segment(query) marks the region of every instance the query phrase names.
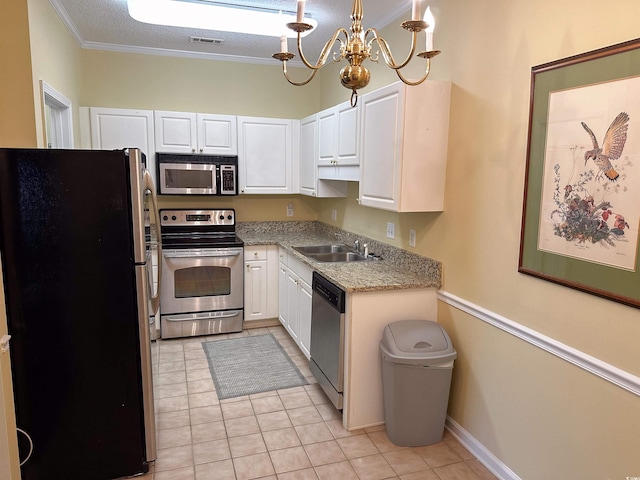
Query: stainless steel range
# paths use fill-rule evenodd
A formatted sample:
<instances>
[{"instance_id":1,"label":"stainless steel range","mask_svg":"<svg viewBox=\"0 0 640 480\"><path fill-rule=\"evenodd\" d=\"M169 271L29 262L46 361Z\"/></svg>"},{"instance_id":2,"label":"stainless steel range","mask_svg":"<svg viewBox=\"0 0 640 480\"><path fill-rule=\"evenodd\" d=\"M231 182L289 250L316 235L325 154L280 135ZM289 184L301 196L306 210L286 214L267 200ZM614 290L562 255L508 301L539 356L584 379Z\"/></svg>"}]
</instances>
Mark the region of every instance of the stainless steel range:
<instances>
[{"instance_id":1,"label":"stainless steel range","mask_svg":"<svg viewBox=\"0 0 640 480\"><path fill-rule=\"evenodd\" d=\"M176 209L160 211L163 249L161 266L163 279L161 290L161 338L169 338L235 332L241 331L243 322L243 242L235 234L235 209L207 210Z\"/></svg>"}]
</instances>

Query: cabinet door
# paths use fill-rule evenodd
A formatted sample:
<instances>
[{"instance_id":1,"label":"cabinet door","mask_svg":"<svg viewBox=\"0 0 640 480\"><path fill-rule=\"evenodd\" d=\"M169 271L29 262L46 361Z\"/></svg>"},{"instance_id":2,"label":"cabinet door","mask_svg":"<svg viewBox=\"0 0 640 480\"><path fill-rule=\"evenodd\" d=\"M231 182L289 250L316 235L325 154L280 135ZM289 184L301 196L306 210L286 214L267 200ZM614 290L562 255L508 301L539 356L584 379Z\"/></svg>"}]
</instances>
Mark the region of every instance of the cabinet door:
<instances>
[{"instance_id":1,"label":"cabinet door","mask_svg":"<svg viewBox=\"0 0 640 480\"><path fill-rule=\"evenodd\" d=\"M268 292L267 287L267 260L259 260L257 261L249 261L245 262L244 290L244 317L245 321L258 320L268 318L267 313L267 296Z\"/></svg>"},{"instance_id":2,"label":"cabinet door","mask_svg":"<svg viewBox=\"0 0 640 480\"><path fill-rule=\"evenodd\" d=\"M317 126L316 115L303 119L300 123L300 193L305 195L316 196L316 161L318 141L317 140Z\"/></svg>"},{"instance_id":3,"label":"cabinet door","mask_svg":"<svg viewBox=\"0 0 640 480\"><path fill-rule=\"evenodd\" d=\"M334 165L337 157L336 153L337 145L337 134L336 136L337 123L336 108L331 108L317 113L318 123L318 165Z\"/></svg>"},{"instance_id":4,"label":"cabinet door","mask_svg":"<svg viewBox=\"0 0 640 480\"><path fill-rule=\"evenodd\" d=\"M398 210L402 154L404 89L396 83L362 96L360 104L362 136L360 169L361 173L359 202L363 205L391 210Z\"/></svg>"},{"instance_id":5,"label":"cabinet door","mask_svg":"<svg viewBox=\"0 0 640 480\"><path fill-rule=\"evenodd\" d=\"M351 107L350 102L346 102L335 107L338 126L336 136L336 160L339 165L359 165L359 146L360 142L359 117L359 112L358 107Z\"/></svg>"},{"instance_id":6,"label":"cabinet door","mask_svg":"<svg viewBox=\"0 0 640 480\"><path fill-rule=\"evenodd\" d=\"M197 145L197 138L196 117L195 113L182 112L154 111L156 139L156 151L160 152L183 153L195 153Z\"/></svg>"},{"instance_id":7,"label":"cabinet door","mask_svg":"<svg viewBox=\"0 0 640 480\"><path fill-rule=\"evenodd\" d=\"M239 177L240 191L245 194L286 194L293 193L293 120L249 117L238 117L238 132L239 140L238 149L240 173Z\"/></svg>"},{"instance_id":8,"label":"cabinet door","mask_svg":"<svg viewBox=\"0 0 640 480\"><path fill-rule=\"evenodd\" d=\"M237 123L236 116L204 114L197 114L197 135L198 153L221 155L237 155Z\"/></svg>"},{"instance_id":9,"label":"cabinet door","mask_svg":"<svg viewBox=\"0 0 640 480\"><path fill-rule=\"evenodd\" d=\"M288 268L282 263L280 262L278 272L278 316L281 324L287 329L289 315L288 306Z\"/></svg>"},{"instance_id":10,"label":"cabinet door","mask_svg":"<svg viewBox=\"0 0 640 480\"><path fill-rule=\"evenodd\" d=\"M311 287L306 283L301 281L299 286L298 297L298 330L299 334L298 339L298 344L305 356L309 359L310 355L311 324L312 292Z\"/></svg>"},{"instance_id":11,"label":"cabinet door","mask_svg":"<svg viewBox=\"0 0 640 480\"><path fill-rule=\"evenodd\" d=\"M89 107L89 117L91 136L91 148L109 150L127 148L138 148L146 155L147 167L155 180L155 152L153 111L145 110L137 110Z\"/></svg>"},{"instance_id":12,"label":"cabinet door","mask_svg":"<svg viewBox=\"0 0 640 480\"><path fill-rule=\"evenodd\" d=\"M288 316L286 326L289 333L295 342L299 344L298 335L299 337L299 317L298 313L299 305L299 298L298 294L299 286L299 278L296 274L289 270L288 269L287 274L286 289L287 287L287 312Z\"/></svg>"}]
</instances>

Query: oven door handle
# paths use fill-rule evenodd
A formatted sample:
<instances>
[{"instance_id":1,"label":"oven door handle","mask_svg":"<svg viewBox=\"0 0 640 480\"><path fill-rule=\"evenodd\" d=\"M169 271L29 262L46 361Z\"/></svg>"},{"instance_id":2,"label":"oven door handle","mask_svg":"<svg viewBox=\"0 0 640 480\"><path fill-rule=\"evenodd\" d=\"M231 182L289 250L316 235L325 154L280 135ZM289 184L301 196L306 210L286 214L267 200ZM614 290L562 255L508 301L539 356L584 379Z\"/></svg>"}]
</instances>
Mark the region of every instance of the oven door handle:
<instances>
[{"instance_id":1,"label":"oven door handle","mask_svg":"<svg viewBox=\"0 0 640 480\"><path fill-rule=\"evenodd\" d=\"M179 315L163 316L162 319L168 321L174 322L191 321L210 320L214 320L235 317L240 315L241 311L234 311L229 313L209 315L197 316L191 315L193 314Z\"/></svg>"},{"instance_id":2,"label":"oven door handle","mask_svg":"<svg viewBox=\"0 0 640 480\"><path fill-rule=\"evenodd\" d=\"M167 252L166 249L163 255L166 258L213 258L228 257L239 256L241 253L241 251L231 252L209 252L205 253L197 252Z\"/></svg>"}]
</instances>

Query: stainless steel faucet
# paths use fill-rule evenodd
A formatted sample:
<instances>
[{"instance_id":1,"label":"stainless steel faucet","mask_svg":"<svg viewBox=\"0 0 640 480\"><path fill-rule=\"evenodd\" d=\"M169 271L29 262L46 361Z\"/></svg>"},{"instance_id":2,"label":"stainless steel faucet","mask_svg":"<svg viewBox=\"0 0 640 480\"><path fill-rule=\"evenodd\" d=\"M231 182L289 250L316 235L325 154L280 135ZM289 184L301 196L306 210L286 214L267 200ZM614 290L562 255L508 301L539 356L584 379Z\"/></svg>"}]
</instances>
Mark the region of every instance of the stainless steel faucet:
<instances>
[{"instance_id":1,"label":"stainless steel faucet","mask_svg":"<svg viewBox=\"0 0 640 480\"><path fill-rule=\"evenodd\" d=\"M360 240L356 239L354 242L354 248L359 254L360 252Z\"/></svg>"}]
</instances>

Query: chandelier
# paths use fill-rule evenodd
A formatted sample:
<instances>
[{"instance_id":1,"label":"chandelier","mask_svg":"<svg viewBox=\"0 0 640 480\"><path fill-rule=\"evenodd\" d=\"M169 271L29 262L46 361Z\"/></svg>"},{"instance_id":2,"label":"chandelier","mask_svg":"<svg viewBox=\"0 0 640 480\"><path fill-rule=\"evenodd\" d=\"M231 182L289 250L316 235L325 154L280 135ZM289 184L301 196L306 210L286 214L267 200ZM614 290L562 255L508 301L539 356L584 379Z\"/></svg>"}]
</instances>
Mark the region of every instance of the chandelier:
<instances>
[{"instance_id":1,"label":"chandelier","mask_svg":"<svg viewBox=\"0 0 640 480\"><path fill-rule=\"evenodd\" d=\"M403 22L401 26L412 33L412 39L410 51L405 60L398 63L394 58L387 42L378 33L376 29L370 28L364 31L362 25L363 9L361 0L354 0L351 16L350 32L343 28L338 28L333 35L326 43L315 64L311 64L303 54L302 47L301 34L313 28L310 24L304 22L304 0L297 0L297 11L296 22L287 23L287 27L297 33L297 50L304 65L312 71L305 81L297 82L288 77L287 62L296 56L288 51L286 35L281 36L281 51L272 55L282 62L284 76L289 83L296 86L303 86L310 82L321 68L325 66L334 44L339 41L339 53L333 51L332 62L338 62L344 59L349 63L340 72L340 81L343 86L352 90L351 107L357 106L358 95L357 90L367 86L371 76L363 62L368 59L375 63L379 61L380 51L386 65L394 70L399 78L407 85L415 86L425 81L429 74L431 58L439 54L440 50L433 50L433 32L434 20L428 7L424 19L420 19L420 10L421 0L413 0L411 20ZM426 51L415 55L426 60L425 72L422 78L414 81L405 78L400 70L409 64L413 58L417 47L417 34L426 29ZM380 50L372 53L374 41Z\"/></svg>"}]
</instances>

